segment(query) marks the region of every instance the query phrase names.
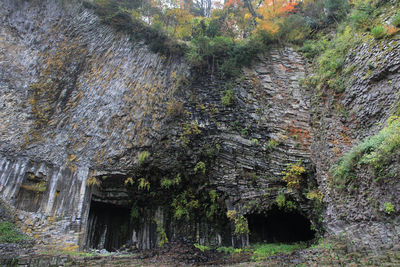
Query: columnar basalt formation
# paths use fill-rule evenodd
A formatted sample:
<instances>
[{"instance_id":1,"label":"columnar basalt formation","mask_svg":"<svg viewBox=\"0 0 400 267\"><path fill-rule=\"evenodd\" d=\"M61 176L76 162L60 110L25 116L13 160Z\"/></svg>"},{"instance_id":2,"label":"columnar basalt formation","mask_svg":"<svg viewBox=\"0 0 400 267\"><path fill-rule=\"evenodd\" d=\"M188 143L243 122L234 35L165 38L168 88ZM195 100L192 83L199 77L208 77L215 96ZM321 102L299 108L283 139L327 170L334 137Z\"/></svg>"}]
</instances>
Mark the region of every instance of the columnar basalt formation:
<instances>
[{"instance_id":1,"label":"columnar basalt formation","mask_svg":"<svg viewBox=\"0 0 400 267\"><path fill-rule=\"evenodd\" d=\"M315 93L302 87L299 82L308 75L307 64L294 49L287 47L273 47L255 60L252 68L244 69L242 76L229 81L223 80L214 73L192 73L182 57L155 54L139 41L134 42L126 35L102 23L97 16L78 1L0 0L2 7L0 11L0 197L9 205L22 229L39 240L39 244L75 249L95 248L113 250L127 243L148 250L170 239L189 237L202 244L248 245L248 241L292 241L278 227L280 219L293 218L299 222L293 231L300 241L312 239L315 233L304 228L322 229L322 224L332 235L342 232L371 247L381 244L396 243L398 224L388 225L389 219L381 215L382 205L386 199L397 195L397 188L372 184L366 171L360 170L359 193L347 194L337 190L330 184L329 169L337 158L359 140L377 131L393 111L392 105L397 102L396 87L400 82L398 75L397 40L388 45L390 53L369 47L360 47L359 51L348 55L347 65L356 64L353 77L344 94L324 92L319 100ZM295 165L305 168L300 178L301 188L290 188L282 179L282 172ZM234 212L238 219L248 221L251 234L235 235L235 226L226 216L227 211ZM320 217L320 208L301 189L322 193L326 208ZM267 232L265 225L278 228L282 233L274 235ZM368 196L360 194L368 188L372 191ZM369 203L371 197L377 201L374 206ZM371 60L378 65L371 71ZM366 50L371 50L367 59L364 55Z\"/></svg>"},{"instance_id":2,"label":"columnar basalt formation","mask_svg":"<svg viewBox=\"0 0 400 267\"><path fill-rule=\"evenodd\" d=\"M88 177L99 175L107 168L121 172L135 163L137 151L157 140L157 135L165 121L164 108L176 89L179 78L186 75L186 68L179 59L167 58L151 53L140 43L132 44L127 36L115 32L112 28L102 25L97 17L78 2L60 1L2 1L1 22L0 62L2 71L0 84L1 92L1 137L0 150L2 155L1 172L1 191L3 199L20 209L33 213L19 216L22 222L28 222L27 229L36 234L64 233L79 236L65 240L76 246L84 233L91 195L86 184ZM47 219L51 226L35 230L36 219ZM64 222L63 227L57 225Z\"/></svg>"},{"instance_id":3,"label":"columnar basalt formation","mask_svg":"<svg viewBox=\"0 0 400 267\"><path fill-rule=\"evenodd\" d=\"M393 203L395 207L399 207L398 158L393 158L385 168L386 172L394 175L375 174L365 166L356 167L354 177L343 189L336 188L333 184L333 178L329 171L339 157L366 138L375 134L384 127L388 118L396 113L399 99L398 89L400 81L399 70L399 38L394 38L389 42L383 40L360 44L348 53L343 69L353 69L348 75L345 92L333 95L329 90L323 90L320 98L315 98L312 109L312 124L315 134L315 139L312 146L313 160L316 166L318 182L325 195L326 210L323 216L327 232L334 235L340 235L350 241L353 249L363 248L376 250L390 248L399 244L398 234L400 229L396 215L387 214L384 209L384 204L388 202Z\"/></svg>"}]
</instances>

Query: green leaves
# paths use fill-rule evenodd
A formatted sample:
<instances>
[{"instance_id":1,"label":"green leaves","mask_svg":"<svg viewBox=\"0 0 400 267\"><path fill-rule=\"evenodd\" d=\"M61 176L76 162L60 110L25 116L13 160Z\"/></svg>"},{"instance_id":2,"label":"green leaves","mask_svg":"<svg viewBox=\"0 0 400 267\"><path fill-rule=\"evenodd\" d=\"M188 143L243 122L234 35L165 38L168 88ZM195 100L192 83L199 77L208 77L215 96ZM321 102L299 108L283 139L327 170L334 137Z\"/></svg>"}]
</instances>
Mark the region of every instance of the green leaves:
<instances>
[{"instance_id":1,"label":"green leaves","mask_svg":"<svg viewBox=\"0 0 400 267\"><path fill-rule=\"evenodd\" d=\"M334 179L334 182L337 187L342 187L356 176L353 173L356 166L365 165L369 165L376 171L380 171L393 158L393 154L398 152L398 148L400 148L400 118L397 116L391 116L387 122L387 126L382 129L379 133L363 140L360 144L356 146L350 151L340 158L336 165L331 168L330 172Z\"/></svg>"}]
</instances>

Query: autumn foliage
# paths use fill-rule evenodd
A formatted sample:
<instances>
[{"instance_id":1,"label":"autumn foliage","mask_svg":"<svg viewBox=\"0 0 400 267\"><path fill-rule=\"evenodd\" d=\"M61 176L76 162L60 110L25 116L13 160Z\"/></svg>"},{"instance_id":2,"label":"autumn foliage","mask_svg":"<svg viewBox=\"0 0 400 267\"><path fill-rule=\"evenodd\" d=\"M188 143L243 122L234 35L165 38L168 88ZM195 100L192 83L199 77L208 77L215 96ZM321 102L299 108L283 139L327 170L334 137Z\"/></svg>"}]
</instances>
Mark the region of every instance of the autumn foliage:
<instances>
[{"instance_id":1,"label":"autumn foliage","mask_svg":"<svg viewBox=\"0 0 400 267\"><path fill-rule=\"evenodd\" d=\"M283 21L284 17L293 12L294 12L299 1L297 0L289 1L291 0L266 0L256 11L262 16L259 18L257 18L257 24L258 22L257 30L264 30L269 33L274 34L278 32L279 28L279 23Z\"/></svg>"}]
</instances>

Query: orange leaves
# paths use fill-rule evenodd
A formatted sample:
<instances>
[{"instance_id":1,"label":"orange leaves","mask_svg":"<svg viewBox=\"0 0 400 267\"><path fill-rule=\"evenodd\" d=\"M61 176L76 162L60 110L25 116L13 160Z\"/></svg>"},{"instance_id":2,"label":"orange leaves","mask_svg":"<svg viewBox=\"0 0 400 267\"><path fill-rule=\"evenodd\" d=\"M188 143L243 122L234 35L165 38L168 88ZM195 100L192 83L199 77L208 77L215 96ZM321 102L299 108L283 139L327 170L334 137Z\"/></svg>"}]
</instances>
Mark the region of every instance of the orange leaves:
<instances>
[{"instance_id":1,"label":"orange leaves","mask_svg":"<svg viewBox=\"0 0 400 267\"><path fill-rule=\"evenodd\" d=\"M257 19L258 25L257 30L264 30L272 34L278 33L279 28L279 24L283 18L291 12L295 11L296 6L300 0L266 0L256 11L263 17Z\"/></svg>"},{"instance_id":2,"label":"orange leaves","mask_svg":"<svg viewBox=\"0 0 400 267\"><path fill-rule=\"evenodd\" d=\"M387 33L390 37L391 36L397 33L397 31L398 33L400 29L392 25L388 25L390 26L386 27Z\"/></svg>"}]
</instances>

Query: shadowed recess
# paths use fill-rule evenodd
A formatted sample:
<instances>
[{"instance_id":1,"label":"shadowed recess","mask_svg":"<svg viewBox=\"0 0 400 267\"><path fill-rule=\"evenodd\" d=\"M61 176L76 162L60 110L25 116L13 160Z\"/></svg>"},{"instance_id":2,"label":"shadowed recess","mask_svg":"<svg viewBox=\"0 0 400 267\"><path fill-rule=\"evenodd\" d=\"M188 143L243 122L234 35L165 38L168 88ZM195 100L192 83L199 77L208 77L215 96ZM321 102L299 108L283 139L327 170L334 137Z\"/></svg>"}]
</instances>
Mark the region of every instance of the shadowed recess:
<instances>
[{"instance_id":1,"label":"shadowed recess","mask_svg":"<svg viewBox=\"0 0 400 267\"><path fill-rule=\"evenodd\" d=\"M313 239L316 233L311 228L311 223L307 218L295 211L288 212L277 208L273 208L265 214L250 214L247 216L250 232L250 242L253 243L267 242L268 243L275 242L288 243L302 241L307 241Z\"/></svg>"},{"instance_id":2,"label":"shadowed recess","mask_svg":"<svg viewBox=\"0 0 400 267\"><path fill-rule=\"evenodd\" d=\"M128 208L121 206L92 201L89 214L87 243L89 248L104 249L109 251L113 251L118 249L129 242L132 235L133 228L130 222L130 216L129 218L130 211Z\"/></svg>"}]
</instances>

